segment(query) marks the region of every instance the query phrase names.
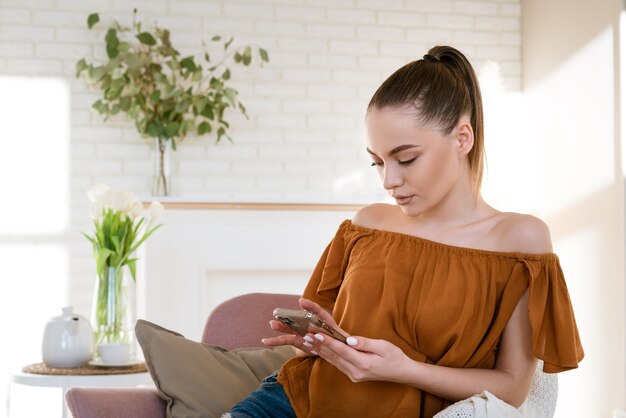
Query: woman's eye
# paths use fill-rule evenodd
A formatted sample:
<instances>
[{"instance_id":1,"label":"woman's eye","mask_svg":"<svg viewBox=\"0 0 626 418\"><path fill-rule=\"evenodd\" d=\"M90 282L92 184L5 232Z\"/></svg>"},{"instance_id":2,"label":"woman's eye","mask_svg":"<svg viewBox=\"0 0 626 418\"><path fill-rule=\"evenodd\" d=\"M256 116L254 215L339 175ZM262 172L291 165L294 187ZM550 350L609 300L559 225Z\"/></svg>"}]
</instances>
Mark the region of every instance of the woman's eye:
<instances>
[{"instance_id":1,"label":"woman's eye","mask_svg":"<svg viewBox=\"0 0 626 418\"><path fill-rule=\"evenodd\" d=\"M399 164L404 165L408 165L415 161L418 158L416 157L413 158L408 160L403 161L399 161Z\"/></svg>"},{"instance_id":2,"label":"woman's eye","mask_svg":"<svg viewBox=\"0 0 626 418\"><path fill-rule=\"evenodd\" d=\"M372 162L371 165L372 167L377 166L383 166L383 163Z\"/></svg>"}]
</instances>

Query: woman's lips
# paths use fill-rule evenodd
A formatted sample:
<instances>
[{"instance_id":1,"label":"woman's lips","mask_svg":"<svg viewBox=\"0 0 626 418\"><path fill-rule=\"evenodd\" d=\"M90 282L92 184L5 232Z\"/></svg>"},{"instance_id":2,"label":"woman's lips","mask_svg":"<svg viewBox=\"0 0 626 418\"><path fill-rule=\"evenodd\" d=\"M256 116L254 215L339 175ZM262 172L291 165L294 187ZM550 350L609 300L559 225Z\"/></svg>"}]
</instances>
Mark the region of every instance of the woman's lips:
<instances>
[{"instance_id":1,"label":"woman's lips","mask_svg":"<svg viewBox=\"0 0 626 418\"><path fill-rule=\"evenodd\" d=\"M413 196L414 195L409 195L411 196L394 196L395 199L398 205L405 205L409 203L412 200Z\"/></svg>"}]
</instances>

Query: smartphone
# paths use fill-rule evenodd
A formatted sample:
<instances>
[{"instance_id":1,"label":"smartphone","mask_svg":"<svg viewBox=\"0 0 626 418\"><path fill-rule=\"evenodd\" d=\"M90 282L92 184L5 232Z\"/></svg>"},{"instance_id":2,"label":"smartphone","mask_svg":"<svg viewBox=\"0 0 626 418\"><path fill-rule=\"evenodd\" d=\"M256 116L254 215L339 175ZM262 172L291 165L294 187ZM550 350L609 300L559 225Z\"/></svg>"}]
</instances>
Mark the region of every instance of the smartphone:
<instances>
[{"instance_id":1,"label":"smartphone","mask_svg":"<svg viewBox=\"0 0 626 418\"><path fill-rule=\"evenodd\" d=\"M304 336L309 332L314 333L323 332L346 344L347 336L343 335L340 331L332 327L323 321L315 314L307 310L303 310L280 308L276 308L273 312L274 318L288 326L300 335Z\"/></svg>"}]
</instances>

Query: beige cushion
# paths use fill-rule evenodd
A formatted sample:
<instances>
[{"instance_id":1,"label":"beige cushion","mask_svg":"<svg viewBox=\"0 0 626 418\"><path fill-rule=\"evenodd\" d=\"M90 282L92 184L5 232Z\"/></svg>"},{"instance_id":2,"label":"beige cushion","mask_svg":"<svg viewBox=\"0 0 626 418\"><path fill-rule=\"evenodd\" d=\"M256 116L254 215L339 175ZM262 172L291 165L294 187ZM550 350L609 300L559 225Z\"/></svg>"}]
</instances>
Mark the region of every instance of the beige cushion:
<instances>
[{"instance_id":1,"label":"beige cushion","mask_svg":"<svg viewBox=\"0 0 626 418\"><path fill-rule=\"evenodd\" d=\"M273 349L263 348L251 348L228 350L221 347L204 344L186 339L181 335L144 320L137 320L135 331L150 373L160 395L167 402L166 417L218 417L258 387L260 380L279 369L285 361L294 355L293 347L287 346Z\"/></svg>"}]
</instances>

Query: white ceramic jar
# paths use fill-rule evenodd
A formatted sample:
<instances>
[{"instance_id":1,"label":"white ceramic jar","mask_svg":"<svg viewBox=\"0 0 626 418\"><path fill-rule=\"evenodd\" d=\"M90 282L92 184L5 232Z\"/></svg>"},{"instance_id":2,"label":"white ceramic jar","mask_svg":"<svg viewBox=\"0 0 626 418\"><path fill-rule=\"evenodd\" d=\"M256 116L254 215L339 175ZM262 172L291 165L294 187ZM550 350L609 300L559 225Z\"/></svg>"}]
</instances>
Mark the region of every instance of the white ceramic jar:
<instances>
[{"instance_id":1,"label":"white ceramic jar","mask_svg":"<svg viewBox=\"0 0 626 418\"><path fill-rule=\"evenodd\" d=\"M42 346L42 356L44 363L50 367L65 368L80 367L88 363L93 358L94 350L93 333L91 325L87 319L80 315L74 314L72 307L65 307L61 316L52 318L46 324L44 331Z\"/></svg>"}]
</instances>

